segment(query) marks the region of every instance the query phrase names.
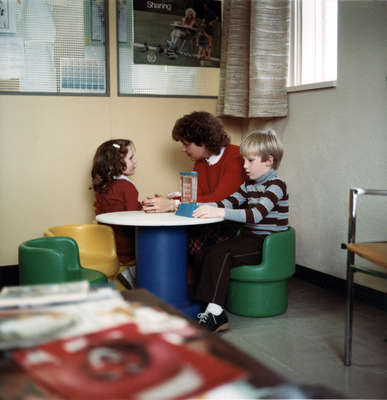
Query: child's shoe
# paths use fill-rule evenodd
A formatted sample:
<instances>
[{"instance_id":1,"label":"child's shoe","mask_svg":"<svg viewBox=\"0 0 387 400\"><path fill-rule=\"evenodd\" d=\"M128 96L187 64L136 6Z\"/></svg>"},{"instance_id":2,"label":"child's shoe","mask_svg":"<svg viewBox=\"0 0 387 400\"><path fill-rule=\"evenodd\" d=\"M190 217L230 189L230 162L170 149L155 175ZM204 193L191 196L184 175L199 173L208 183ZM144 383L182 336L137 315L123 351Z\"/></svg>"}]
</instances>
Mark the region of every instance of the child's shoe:
<instances>
[{"instance_id":1,"label":"child's shoe","mask_svg":"<svg viewBox=\"0 0 387 400\"><path fill-rule=\"evenodd\" d=\"M206 311L208 312L200 313L198 315L198 323L211 331L221 333L219 332L225 331L229 329L229 325L227 316L225 312L226 311L222 311L220 315L215 315L210 312Z\"/></svg>"},{"instance_id":2,"label":"child's shoe","mask_svg":"<svg viewBox=\"0 0 387 400\"><path fill-rule=\"evenodd\" d=\"M117 276L117 278L124 287L129 290L137 288L136 287L136 275L135 266L132 266L120 272Z\"/></svg>"}]
</instances>

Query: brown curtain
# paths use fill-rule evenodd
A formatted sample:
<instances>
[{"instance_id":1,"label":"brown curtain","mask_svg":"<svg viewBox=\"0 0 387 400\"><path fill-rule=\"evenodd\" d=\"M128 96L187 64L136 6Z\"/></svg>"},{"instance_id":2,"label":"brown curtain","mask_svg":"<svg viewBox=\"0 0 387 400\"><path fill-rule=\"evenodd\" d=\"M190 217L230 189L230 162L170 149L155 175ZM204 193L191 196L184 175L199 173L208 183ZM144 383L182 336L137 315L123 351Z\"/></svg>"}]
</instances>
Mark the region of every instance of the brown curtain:
<instances>
[{"instance_id":1,"label":"brown curtain","mask_svg":"<svg viewBox=\"0 0 387 400\"><path fill-rule=\"evenodd\" d=\"M222 54L220 66L220 87L217 108L217 116L231 116L248 118L261 117L273 117L286 116L288 111L286 84L288 61L289 31L290 0L224 0L224 5L222 39Z\"/></svg>"}]
</instances>

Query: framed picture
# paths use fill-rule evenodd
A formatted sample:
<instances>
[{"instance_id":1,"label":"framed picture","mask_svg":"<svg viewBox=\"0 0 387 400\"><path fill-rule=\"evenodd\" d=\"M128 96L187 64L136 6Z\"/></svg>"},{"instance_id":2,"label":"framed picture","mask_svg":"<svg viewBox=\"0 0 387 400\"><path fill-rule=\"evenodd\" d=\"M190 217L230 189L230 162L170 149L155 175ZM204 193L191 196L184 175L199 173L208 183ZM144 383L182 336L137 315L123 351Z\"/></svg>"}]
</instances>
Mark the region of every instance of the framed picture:
<instances>
[{"instance_id":1,"label":"framed picture","mask_svg":"<svg viewBox=\"0 0 387 400\"><path fill-rule=\"evenodd\" d=\"M16 33L16 0L0 0L0 34L7 33Z\"/></svg>"},{"instance_id":2,"label":"framed picture","mask_svg":"<svg viewBox=\"0 0 387 400\"><path fill-rule=\"evenodd\" d=\"M133 0L133 31L134 35L133 46L133 56L134 64L149 64L188 67L220 68L221 40L221 2L217 0L177 0L153 1Z\"/></svg>"}]
</instances>

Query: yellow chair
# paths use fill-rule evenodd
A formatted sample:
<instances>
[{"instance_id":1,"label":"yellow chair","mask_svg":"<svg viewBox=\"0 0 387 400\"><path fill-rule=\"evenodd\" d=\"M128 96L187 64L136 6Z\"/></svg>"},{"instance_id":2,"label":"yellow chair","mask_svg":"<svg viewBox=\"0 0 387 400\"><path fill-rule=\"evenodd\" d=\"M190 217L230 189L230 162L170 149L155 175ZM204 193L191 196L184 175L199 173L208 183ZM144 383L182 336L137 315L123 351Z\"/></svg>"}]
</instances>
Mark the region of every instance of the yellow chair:
<instances>
[{"instance_id":1,"label":"yellow chair","mask_svg":"<svg viewBox=\"0 0 387 400\"><path fill-rule=\"evenodd\" d=\"M356 188L350 189L349 204L348 244L342 244L342 248L347 249L347 304L346 317L345 340L345 356L344 365L351 366L352 333L353 317L353 292L354 272L362 273L387 280L387 273L372 267L365 267L355 264L355 255L376 265L387 268L387 241L369 242L356 242L356 223L357 217L356 213L357 209L358 197L365 195L378 196L387 196L387 190L383 190Z\"/></svg>"},{"instance_id":2,"label":"yellow chair","mask_svg":"<svg viewBox=\"0 0 387 400\"><path fill-rule=\"evenodd\" d=\"M48 237L53 236L65 236L73 238L77 242L79 249L81 265L86 268L93 269L101 272L108 277L109 281L113 281L120 269L120 264L117 255L114 233L111 227L106 225L92 224L77 224L73 225L69 225L55 226L48 229L44 232L44 236Z\"/></svg>"}]
</instances>

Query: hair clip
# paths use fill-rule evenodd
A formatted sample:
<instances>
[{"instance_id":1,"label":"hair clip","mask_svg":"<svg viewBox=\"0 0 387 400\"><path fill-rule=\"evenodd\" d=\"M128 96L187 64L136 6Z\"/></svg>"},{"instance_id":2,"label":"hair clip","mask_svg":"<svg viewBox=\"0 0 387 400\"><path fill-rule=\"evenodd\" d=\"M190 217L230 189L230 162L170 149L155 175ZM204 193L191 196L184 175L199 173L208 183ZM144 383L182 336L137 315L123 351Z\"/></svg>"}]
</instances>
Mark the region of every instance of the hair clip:
<instances>
[{"instance_id":1,"label":"hair clip","mask_svg":"<svg viewBox=\"0 0 387 400\"><path fill-rule=\"evenodd\" d=\"M114 145L112 146L118 149L120 149L120 145L115 143L111 144Z\"/></svg>"}]
</instances>

